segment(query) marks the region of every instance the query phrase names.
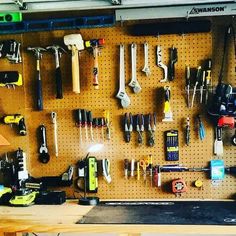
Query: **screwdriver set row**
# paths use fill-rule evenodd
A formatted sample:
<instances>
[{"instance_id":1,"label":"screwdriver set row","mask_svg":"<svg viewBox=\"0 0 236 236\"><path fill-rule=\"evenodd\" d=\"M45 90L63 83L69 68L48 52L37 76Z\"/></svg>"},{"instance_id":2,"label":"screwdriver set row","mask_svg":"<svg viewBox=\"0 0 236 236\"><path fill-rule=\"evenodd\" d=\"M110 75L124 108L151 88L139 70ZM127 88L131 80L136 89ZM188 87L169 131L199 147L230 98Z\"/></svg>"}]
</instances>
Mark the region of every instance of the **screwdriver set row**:
<instances>
[{"instance_id":1,"label":"screwdriver set row","mask_svg":"<svg viewBox=\"0 0 236 236\"><path fill-rule=\"evenodd\" d=\"M82 129L83 127L85 130L85 140L88 141L90 135L90 140L93 141L97 140L96 141L100 142L102 138L102 141L111 139L110 124L110 113L108 110L104 111L103 117L93 117L93 115L91 111L83 109L77 109L73 112L75 112L75 118L77 127L79 127L80 131L80 140L81 144L83 142L83 138ZM96 132L96 138L94 136L94 129Z\"/></svg>"}]
</instances>

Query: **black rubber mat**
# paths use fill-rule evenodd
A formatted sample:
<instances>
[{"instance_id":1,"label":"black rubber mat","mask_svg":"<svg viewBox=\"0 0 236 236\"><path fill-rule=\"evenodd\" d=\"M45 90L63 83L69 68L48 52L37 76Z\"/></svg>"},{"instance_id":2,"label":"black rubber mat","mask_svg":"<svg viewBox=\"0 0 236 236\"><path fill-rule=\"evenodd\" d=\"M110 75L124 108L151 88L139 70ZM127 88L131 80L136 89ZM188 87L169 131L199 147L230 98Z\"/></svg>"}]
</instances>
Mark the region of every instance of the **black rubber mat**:
<instances>
[{"instance_id":1,"label":"black rubber mat","mask_svg":"<svg viewBox=\"0 0 236 236\"><path fill-rule=\"evenodd\" d=\"M96 206L84 216L81 220L76 223L80 224L153 224L196 225L236 225L236 201L229 202L223 201L164 201L162 202L103 202Z\"/></svg>"}]
</instances>

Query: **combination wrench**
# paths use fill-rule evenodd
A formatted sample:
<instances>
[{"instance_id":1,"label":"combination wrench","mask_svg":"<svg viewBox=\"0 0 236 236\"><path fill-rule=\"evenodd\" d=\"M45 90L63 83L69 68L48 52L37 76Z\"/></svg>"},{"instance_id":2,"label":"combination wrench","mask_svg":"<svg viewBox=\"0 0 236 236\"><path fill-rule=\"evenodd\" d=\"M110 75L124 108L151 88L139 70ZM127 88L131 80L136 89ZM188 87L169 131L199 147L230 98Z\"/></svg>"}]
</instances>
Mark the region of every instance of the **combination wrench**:
<instances>
[{"instance_id":1,"label":"combination wrench","mask_svg":"<svg viewBox=\"0 0 236 236\"><path fill-rule=\"evenodd\" d=\"M141 91L141 87L137 80L136 69L136 61L137 49L137 45L133 43L131 45L131 72L132 76L131 80L129 84L129 86L133 88L134 93L139 93Z\"/></svg>"},{"instance_id":2,"label":"combination wrench","mask_svg":"<svg viewBox=\"0 0 236 236\"><path fill-rule=\"evenodd\" d=\"M143 72L147 75L145 76L150 76L151 72L149 67L148 54L149 46L148 48L148 44L146 41L144 44L144 69L143 67L142 72Z\"/></svg>"},{"instance_id":3,"label":"combination wrench","mask_svg":"<svg viewBox=\"0 0 236 236\"><path fill-rule=\"evenodd\" d=\"M119 90L116 96L118 98L121 100L121 105L123 108L127 108L130 104L130 99L127 94L125 90L125 76L124 59L124 46L122 43L120 46L120 71L119 86Z\"/></svg>"},{"instance_id":4,"label":"combination wrench","mask_svg":"<svg viewBox=\"0 0 236 236\"><path fill-rule=\"evenodd\" d=\"M161 46L157 46L156 55L157 53L157 66L163 69L164 71L164 77L161 81L160 79L160 82L168 82L168 68L162 61L162 55Z\"/></svg>"}]
</instances>

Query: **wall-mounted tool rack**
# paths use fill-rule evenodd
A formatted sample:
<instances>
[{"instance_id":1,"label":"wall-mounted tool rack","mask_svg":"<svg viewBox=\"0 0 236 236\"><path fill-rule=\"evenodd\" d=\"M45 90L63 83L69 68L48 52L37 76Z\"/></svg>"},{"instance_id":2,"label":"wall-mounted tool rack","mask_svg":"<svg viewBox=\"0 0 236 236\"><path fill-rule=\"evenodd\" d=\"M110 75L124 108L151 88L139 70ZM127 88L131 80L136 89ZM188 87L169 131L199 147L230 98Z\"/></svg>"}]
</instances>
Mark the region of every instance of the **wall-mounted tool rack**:
<instances>
[{"instance_id":1,"label":"wall-mounted tool rack","mask_svg":"<svg viewBox=\"0 0 236 236\"><path fill-rule=\"evenodd\" d=\"M1 114L20 113L24 114L28 131L28 136L24 137L17 136L14 130L7 126L1 125L0 132L10 141L11 147L1 147L1 153L9 152L17 149L19 146L26 151L29 164L29 173L35 177L46 175L57 175L63 172L70 164L74 164L86 155L90 142L79 144L79 130L76 126L73 116L73 109L82 108L93 111L95 116L99 116L104 109L110 110L112 123L111 132L112 140L104 142L104 149L96 155L97 159L108 158L111 162L112 183L108 186L103 180L99 181L99 189L97 194L100 198L113 199L141 199L174 198L175 196L155 187L145 186L142 182L135 179L125 180L123 172L123 159L140 159L152 153L154 163L162 164L170 164L165 161L163 132L170 129L179 129L180 163L190 167L202 167L207 166L209 161L215 158L212 151L214 136L212 127L203 116L207 136L203 143L199 140L195 131L191 131L191 143L188 147L184 144L183 127L183 121L188 115L193 121L193 116L204 110L195 106L190 110L186 107L184 85L185 87L185 65L188 64L196 68L202 60L212 57L213 61L213 70L212 79L216 81L219 66L221 61L220 48L223 48L223 34L226 23L225 17L223 22L219 19L213 19L212 32L183 35L168 35L156 37L150 36L140 37L130 36L125 33L125 28L121 27L88 29L29 33L18 35L14 35L14 39L22 42L22 64L13 65L4 59L0 59L1 70L18 70L23 74L24 86L14 90L1 87L0 104ZM54 65L53 56L48 53L43 54L41 73L43 86L44 104L45 109L41 112L35 111L34 105L35 91L34 84L35 68L33 56L25 51L27 46L46 46L56 43L63 43L63 35L80 32L84 39L105 38L106 42L99 59L100 63L100 89L95 91L92 85L92 76L93 60L87 51L80 52L81 94L72 94L70 59L69 54L62 57L61 62L64 91L64 98L56 100L54 93L55 88L54 79ZM163 183L179 177L184 178L190 190L183 194L183 198L208 198L213 199L230 197L235 191L235 177L228 176L215 187L204 173L166 173L162 175ZM124 143L121 122L121 118L127 111L134 114L141 113L147 114L157 112L156 146L152 147L143 146L137 147L135 138L129 143ZM163 61L167 62L168 49L174 45L178 50L178 62L176 66L176 79L170 83L172 90L172 105L174 121L169 123L162 123L163 102L159 90L164 84L159 82L162 77L162 70L156 66L156 45L161 45L163 52ZM130 66L130 45L134 41L137 45L137 75L143 90L138 94L134 94L131 89L126 88L131 100L131 106L127 109L122 109L115 97L118 88L119 74L119 44L125 44L126 82L130 80L131 73ZM52 155L49 163L45 165L38 162L38 145L36 137L36 129L41 123L48 127L48 142L49 150L53 151L53 133L50 115L51 110L57 112L58 118L58 135L59 157L57 158ZM141 71L144 63L143 56L143 44L146 40L149 45L149 59L152 73L150 77L146 77ZM236 153L235 148L228 146L226 141L224 159L226 166L236 165L235 160ZM204 188L200 190L190 187L191 182L199 178L203 180ZM234 67L235 59L231 51L231 58L228 73L233 79L235 75ZM76 196L72 188L66 188L67 194L70 197ZM0 40L13 38L13 35L1 35Z\"/></svg>"}]
</instances>

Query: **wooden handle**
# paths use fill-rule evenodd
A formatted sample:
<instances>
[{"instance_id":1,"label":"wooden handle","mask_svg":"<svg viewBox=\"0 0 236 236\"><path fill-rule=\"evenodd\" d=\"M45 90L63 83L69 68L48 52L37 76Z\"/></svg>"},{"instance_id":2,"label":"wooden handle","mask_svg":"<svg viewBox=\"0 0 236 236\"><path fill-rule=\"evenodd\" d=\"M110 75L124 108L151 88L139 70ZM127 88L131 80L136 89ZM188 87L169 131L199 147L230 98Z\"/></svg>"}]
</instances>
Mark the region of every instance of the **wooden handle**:
<instances>
[{"instance_id":1,"label":"wooden handle","mask_svg":"<svg viewBox=\"0 0 236 236\"><path fill-rule=\"evenodd\" d=\"M98 69L99 71L98 64L98 49L96 46L94 49L94 61L93 76L94 74L93 81L93 85L95 89L99 89L98 74Z\"/></svg>"},{"instance_id":2,"label":"wooden handle","mask_svg":"<svg viewBox=\"0 0 236 236\"><path fill-rule=\"evenodd\" d=\"M77 46L72 45L71 47L72 53L72 82L73 92L78 93L80 93L80 84L79 67L79 58L78 51L76 47Z\"/></svg>"}]
</instances>

